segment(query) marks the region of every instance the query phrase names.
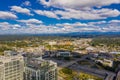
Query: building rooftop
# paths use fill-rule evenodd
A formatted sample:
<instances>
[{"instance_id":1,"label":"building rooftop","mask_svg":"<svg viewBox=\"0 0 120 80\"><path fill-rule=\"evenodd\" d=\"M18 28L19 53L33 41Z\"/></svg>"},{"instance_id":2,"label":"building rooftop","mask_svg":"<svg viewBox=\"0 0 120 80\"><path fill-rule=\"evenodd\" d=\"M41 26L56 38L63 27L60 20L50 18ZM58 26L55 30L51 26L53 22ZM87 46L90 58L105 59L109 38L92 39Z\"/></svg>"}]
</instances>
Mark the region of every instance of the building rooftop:
<instances>
[{"instance_id":1,"label":"building rooftop","mask_svg":"<svg viewBox=\"0 0 120 80\"><path fill-rule=\"evenodd\" d=\"M4 51L4 56L14 56L18 54L17 52L8 50L9 51Z\"/></svg>"},{"instance_id":2,"label":"building rooftop","mask_svg":"<svg viewBox=\"0 0 120 80\"><path fill-rule=\"evenodd\" d=\"M0 63L1 65L4 61L4 63L7 62L11 61L12 60L23 59L23 56L22 56L16 52L9 51L5 51L4 54L4 56L0 56Z\"/></svg>"},{"instance_id":3,"label":"building rooftop","mask_svg":"<svg viewBox=\"0 0 120 80\"><path fill-rule=\"evenodd\" d=\"M32 59L28 62L27 67L31 68L36 70L45 68L48 69L53 66L58 65L56 63L52 61L44 60L40 57L41 58L36 58Z\"/></svg>"}]
</instances>

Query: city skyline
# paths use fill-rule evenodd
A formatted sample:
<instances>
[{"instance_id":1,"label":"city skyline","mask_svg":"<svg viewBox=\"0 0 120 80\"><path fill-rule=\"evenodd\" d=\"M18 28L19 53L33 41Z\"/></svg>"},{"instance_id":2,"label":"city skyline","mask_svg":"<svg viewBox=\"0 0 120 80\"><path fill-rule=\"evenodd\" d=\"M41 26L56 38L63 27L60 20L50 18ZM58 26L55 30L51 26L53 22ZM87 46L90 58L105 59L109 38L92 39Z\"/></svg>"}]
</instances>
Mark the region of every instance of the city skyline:
<instances>
[{"instance_id":1,"label":"city skyline","mask_svg":"<svg viewBox=\"0 0 120 80\"><path fill-rule=\"evenodd\" d=\"M80 0L82 1L74 0L13 0L5 0L0 3L1 7L0 8L0 34L22 34L26 33L31 34L57 33L62 33L81 32L120 32L120 1L118 0L106 0L108 1L100 0Z\"/></svg>"}]
</instances>

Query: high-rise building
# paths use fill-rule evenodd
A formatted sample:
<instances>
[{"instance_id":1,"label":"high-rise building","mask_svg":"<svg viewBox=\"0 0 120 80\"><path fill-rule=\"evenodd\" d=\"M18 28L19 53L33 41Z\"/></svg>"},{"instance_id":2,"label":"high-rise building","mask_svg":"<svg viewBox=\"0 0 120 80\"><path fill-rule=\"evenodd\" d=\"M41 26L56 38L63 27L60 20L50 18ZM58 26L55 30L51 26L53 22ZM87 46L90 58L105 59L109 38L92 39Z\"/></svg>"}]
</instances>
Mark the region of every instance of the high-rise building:
<instances>
[{"instance_id":1,"label":"high-rise building","mask_svg":"<svg viewBox=\"0 0 120 80\"><path fill-rule=\"evenodd\" d=\"M4 56L0 56L0 80L23 80L24 65L24 60L22 56L18 54L16 54L16 52L9 51L5 51Z\"/></svg>"},{"instance_id":2,"label":"high-rise building","mask_svg":"<svg viewBox=\"0 0 120 80\"><path fill-rule=\"evenodd\" d=\"M35 58L31 60L30 61L26 66L25 69L25 80L57 80L57 64L56 63L52 61L44 60L41 58Z\"/></svg>"},{"instance_id":3,"label":"high-rise building","mask_svg":"<svg viewBox=\"0 0 120 80\"><path fill-rule=\"evenodd\" d=\"M120 80L120 70L117 74L116 80Z\"/></svg>"}]
</instances>

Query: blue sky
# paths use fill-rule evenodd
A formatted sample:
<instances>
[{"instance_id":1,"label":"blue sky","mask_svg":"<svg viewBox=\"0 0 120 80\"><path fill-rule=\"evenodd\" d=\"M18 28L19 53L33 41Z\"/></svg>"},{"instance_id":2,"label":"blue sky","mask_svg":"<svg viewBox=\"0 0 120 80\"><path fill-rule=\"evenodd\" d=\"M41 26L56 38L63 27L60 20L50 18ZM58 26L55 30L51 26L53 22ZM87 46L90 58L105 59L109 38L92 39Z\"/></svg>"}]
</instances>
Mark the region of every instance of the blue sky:
<instances>
[{"instance_id":1,"label":"blue sky","mask_svg":"<svg viewBox=\"0 0 120 80\"><path fill-rule=\"evenodd\" d=\"M120 0L3 0L0 4L0 34L21 34L28 33L32 34L51 33L61 33L80 32L104 32L120 32Z\"/></svg>"}]
</instances>

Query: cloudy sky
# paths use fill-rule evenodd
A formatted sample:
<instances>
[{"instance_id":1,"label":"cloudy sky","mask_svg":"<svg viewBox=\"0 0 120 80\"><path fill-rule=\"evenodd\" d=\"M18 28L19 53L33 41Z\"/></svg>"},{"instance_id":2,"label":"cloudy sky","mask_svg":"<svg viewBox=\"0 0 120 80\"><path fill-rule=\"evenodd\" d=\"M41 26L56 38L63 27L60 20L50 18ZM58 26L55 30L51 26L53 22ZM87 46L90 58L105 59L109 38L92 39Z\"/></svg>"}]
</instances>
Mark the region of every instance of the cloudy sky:
<instances>
[{"instance_id":1,"label":"cloudy sky","mask_svg":"<svg viewBox=\"0 0 120 80\"><path fill-rule=\"evenodd\" d=\"M2 0L2 2L0 2L0 34L21 34L28 33L32 34L49 33L61 33L80 32L120 32L120 0Z\"/></svg>"}]
</instances>

